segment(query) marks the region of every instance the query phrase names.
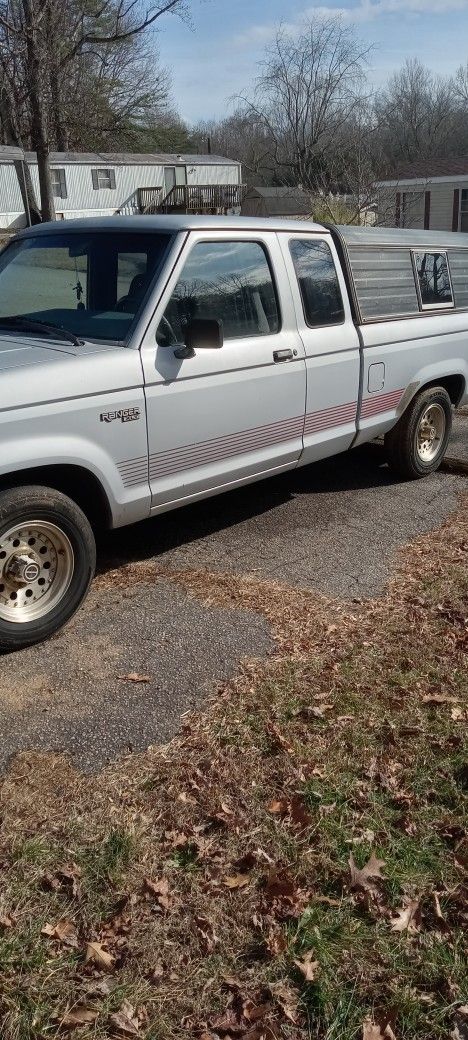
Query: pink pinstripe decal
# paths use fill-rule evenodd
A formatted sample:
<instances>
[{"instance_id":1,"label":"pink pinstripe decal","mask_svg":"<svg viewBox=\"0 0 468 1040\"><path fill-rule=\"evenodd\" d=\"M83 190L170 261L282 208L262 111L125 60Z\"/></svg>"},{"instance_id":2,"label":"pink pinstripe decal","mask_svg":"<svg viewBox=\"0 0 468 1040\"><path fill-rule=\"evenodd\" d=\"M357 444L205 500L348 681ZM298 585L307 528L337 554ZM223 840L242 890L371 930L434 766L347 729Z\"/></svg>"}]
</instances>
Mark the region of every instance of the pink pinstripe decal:
<instances>
[{"instance_id":1,"label":"pink pinstripe decal","mask_svg":"<svg viewBox=\"0 0 468 1040\"><path fill-rule=\"evenodd\" d=\"M257 449L261 449L290 440L300 439L303 433L310 434L352 422L356 418L357 402L351 402L324 409L302 416L302 415L201 442L187 445L150 455L150 475L151 479L168 477L184 470L197 468Z\"/></svg>"},{"instance_id":2,"label":"pink pinstripe decal","mask_svg":"<svg viewBox=\"0 0 468 1040\"><path fill-rule=\"evenodd\" d=\"M150 476L166 476L183 470L202 466L238 455L283 441L292 440L302 437L303 423L303 415L294 418L218 438L159 453L150 457Z\"/></svg>"},{"instance_id":3,"label":"pink pinstripe decal","mask_svg":"<svg viewBox=\"0 0 468 1040\"><path fill-rule=\"evenodd\" d=\"M348 424L356 418L357 403L355 401L307 414L305 420L304 436L306 436L332 428L336 426Z\"/></svg>"},{"instance_id":4,"label":"pink pinstripe decal","mask_svg":"<svg viewBox=\"0 0 468 1040\"><path fill-rule=\"evenodd\" d=\"M404 393L404 389L399 389L385 394L381 394L367 398L363 401L361 409L361 418L370 418L376 415L395 409L399 403Z\"/></svg>"}]
</instances>

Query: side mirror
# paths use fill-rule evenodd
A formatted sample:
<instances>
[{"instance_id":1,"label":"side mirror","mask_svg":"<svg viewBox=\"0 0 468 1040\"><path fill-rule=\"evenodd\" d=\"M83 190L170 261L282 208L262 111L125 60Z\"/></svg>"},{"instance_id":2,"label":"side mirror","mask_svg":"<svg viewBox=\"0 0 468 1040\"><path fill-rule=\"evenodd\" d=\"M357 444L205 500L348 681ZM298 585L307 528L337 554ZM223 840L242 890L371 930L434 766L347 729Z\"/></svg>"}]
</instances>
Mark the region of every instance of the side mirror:
<instances>
[{"instance_id":1,"label":"side mirror","mask_svg":"<svg viewBox=\"0 0 468 1040\"><path fill-rule=\"evenodd\" d=\"M202 349L211 348L218 349L222 347L224 342L223 327L222 321L215 319L210 319L194 318L184 327L184 341L185 345L174 351L174 355L179 359L186 359L194 356L196 349Z\"/></svg>"},{"instance_id":2,"label":"side mirror","mask_svg":"<svg viewBox=\"0 0 468 1040\"><path fill-rule=\"evenodd\" d=\"M222 348L224 340L222 321L215 319L209 319L195 318L188 323L184 330L184 339L186 346L193 349L214 348Z\"/></svg>"}]
</instances>

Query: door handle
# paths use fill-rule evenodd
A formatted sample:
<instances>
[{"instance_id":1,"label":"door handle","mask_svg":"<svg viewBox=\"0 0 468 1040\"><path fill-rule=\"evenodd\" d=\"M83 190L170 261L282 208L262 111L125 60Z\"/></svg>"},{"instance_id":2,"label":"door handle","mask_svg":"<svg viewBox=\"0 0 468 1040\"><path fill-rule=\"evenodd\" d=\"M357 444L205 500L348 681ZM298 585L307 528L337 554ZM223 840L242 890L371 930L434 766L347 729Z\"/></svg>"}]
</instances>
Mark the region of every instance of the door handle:
<instances>
[{"instance_id":1,"label":"door handle","mask_svg":"<svg viewBox=\"0 0 468 1040\"><path fill-rule=\"evenodd\" d=\"M275 363L279 363L288 361L292 360L294 355L292 349L289 348L277 350L273 352L273 359Z\"/></svg>"}]
</instances>

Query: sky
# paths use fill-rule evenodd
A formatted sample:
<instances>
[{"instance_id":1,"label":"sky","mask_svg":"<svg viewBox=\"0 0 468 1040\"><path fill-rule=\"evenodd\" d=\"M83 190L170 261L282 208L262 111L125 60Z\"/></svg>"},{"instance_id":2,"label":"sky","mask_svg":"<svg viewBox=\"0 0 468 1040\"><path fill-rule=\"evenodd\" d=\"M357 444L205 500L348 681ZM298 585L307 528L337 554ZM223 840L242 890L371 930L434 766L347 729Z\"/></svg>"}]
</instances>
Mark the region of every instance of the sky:
<instances>
[{"instance_id":1,"label":"sky","mask_svg":"<svg viewBox=\"0 0 468 1040\"><path fill-rule=\"evenodd\" d=\"M468 61L468 0L354 0L313 7L304 0L189 0L190 22L168 15L159 22L158 43L162 63L171 71L174 103L183 118L190 123L222 117L232 111L234 97L249 91L258 73L264 49L281 23L293 31L298 30L301 20L314 13L329 14L340 13L347 22L354 24L363 43L374 45L370 61L371 82L378 86L409 57L416 57L439 74L447 74Z\"/></svg>"}]
</instances>

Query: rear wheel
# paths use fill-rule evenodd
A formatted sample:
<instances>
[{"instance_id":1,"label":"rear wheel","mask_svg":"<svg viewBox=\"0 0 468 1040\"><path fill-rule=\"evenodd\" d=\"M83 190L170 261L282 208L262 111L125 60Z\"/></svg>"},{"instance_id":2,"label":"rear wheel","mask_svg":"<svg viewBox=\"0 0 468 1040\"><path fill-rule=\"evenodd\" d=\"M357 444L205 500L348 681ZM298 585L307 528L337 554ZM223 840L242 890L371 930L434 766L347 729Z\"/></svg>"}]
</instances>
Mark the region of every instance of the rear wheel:
<instances>
[{"instance_id":1,"label":"rear wheel","mask_svg":"<svg viewBox=\"0 0 468 1040\"><path fill-rule=\"evenodd\" d=\"M390 467L395 473L408 479L418 479L437 470L443 459L452 428L452 407L449 395L443 387L433 387L419 393L413 400L396 425L385 437L385 447Z\"/></svg>"},{"instance_id":2,"label":"rear wheel","mask_svg":"<svg viewBox=\"0 0 468 1040\"><path fill-rule=\"evenodd\" d=\"M83 601L94 573L96 553L94 537L88 519L74 502L59 492L43 487L30 486L11 489L0 493L0 651L18 649L44 640L60 629L71 617Z\"/></svg>"}]
</instances>

